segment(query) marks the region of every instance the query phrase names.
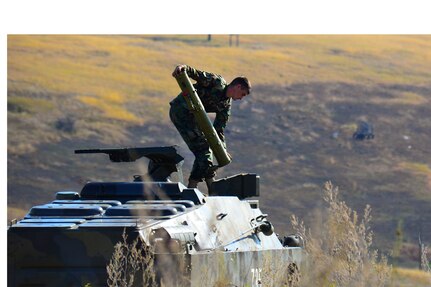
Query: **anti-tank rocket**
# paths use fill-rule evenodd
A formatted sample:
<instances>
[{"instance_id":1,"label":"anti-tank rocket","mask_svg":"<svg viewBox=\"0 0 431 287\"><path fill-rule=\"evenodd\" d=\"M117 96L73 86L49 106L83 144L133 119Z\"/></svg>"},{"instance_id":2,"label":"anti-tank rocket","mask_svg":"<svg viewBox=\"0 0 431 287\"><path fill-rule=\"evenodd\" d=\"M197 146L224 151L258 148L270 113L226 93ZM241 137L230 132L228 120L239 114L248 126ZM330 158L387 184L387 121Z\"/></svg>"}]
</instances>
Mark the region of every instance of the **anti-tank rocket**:
<instances>
[{"instance_id":1,"label":"anti-tank rocket","mask_svg":"<svg viewBox=\"0 0 431 287\"><path fill-rule=\"evenodd\" d=\"M198 125L198 126L205 136L212 151L217 161L219 167L225 166L231 162L231 158L227 152L212 124L197 93L185 71L183 71L177 75L176 79L181 89L186 101L189 108L192 112Z\"/></svg>"}]
</instances>

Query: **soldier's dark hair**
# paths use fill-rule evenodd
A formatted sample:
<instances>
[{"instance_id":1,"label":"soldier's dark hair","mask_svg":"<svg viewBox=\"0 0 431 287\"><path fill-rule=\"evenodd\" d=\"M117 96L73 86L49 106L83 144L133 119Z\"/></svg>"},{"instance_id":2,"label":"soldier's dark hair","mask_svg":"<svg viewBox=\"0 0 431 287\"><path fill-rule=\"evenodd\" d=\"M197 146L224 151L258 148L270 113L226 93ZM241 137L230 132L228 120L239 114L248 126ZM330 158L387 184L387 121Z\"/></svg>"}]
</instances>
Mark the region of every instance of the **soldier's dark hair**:
<instances>
[{"instance_id":1,"label":"soldier's dark hair","mask_svg":"<svg viewBox=\"0 0 431 287\"><path fill-rule=\"evenodd\" d=\"M251 90L251 86L250 82L247 78L243 76L238 76L240 77L237 77L233 80L232 81L229 85L233 86L239 84L241 85L242 89L246 89L247 90L247 94L250 94Z\"/></svg>"}]
</instances>

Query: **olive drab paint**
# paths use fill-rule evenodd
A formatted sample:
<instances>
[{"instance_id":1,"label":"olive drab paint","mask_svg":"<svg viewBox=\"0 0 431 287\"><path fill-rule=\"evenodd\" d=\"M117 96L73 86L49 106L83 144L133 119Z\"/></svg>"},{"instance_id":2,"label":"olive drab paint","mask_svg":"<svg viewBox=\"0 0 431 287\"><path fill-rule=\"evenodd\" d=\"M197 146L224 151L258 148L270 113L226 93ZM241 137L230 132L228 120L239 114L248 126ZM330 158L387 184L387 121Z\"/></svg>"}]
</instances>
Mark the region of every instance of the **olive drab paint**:
<instances>
[{"instance_id":1,"label":"olive drab paint","mask_svg":"<svg viewBox=\"0 0 431 287\"><path fill-rule=\"evenodd\" d=\"M184 96L188 107L193 114L198 125L200 129L204 134L213 153L217 161L219 167L226 166L231 162L231 158L227 152L221 141L210 120L199 97L188 76L184 70L176 78Z\"/></svg>"}]
</instances>

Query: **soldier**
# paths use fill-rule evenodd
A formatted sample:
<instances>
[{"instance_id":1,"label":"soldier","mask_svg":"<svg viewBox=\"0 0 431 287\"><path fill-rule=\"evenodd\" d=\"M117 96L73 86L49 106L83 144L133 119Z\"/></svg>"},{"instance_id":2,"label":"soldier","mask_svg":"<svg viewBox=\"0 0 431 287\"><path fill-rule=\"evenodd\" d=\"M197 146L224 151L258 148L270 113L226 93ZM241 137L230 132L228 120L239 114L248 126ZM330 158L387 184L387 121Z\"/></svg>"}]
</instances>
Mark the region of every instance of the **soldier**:
<instances>
[{"instance_id":1,"label":"soldier","mask_svg":"<svg viewBox=\"0 0 431 287\"><path fill-rule=\"evenodd\" d=\"M213 125L222 143L226 146L224 134L224 130L230 116L232 100L240 100L250 93L251 87L249 80L245 77L241 76L236 78L229 84L219 75L207 72L201 71L186 65L178 65L172 74L175 77L184 70L190 78L196 81L194 87L207 113L217 113ZM196 156L189 179L188 188L196 188L199 182L205 181L211 196L210 186L214 179L216 169L213 164L213 157L208 143L203 133L200 131L192 113L189 109L183 95L180 94L170 102L170 118L193 154Z\"/></svg>"}]
</instances>

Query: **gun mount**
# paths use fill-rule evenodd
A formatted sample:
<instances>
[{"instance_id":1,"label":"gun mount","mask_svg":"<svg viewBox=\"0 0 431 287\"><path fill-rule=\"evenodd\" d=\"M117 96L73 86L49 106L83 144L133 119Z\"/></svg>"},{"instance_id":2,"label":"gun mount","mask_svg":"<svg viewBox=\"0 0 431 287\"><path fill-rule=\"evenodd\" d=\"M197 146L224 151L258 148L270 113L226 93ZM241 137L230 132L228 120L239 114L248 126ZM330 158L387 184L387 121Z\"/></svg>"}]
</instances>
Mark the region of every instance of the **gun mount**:
<instances>
[{"instance_id":1,"label":"gun mount","mask_svg":"<svg viewBox=\"0 0 431 287\"><path fill-rule=\"evenodd\" d=\"M101 149L91 149L75 150L75 154L86 154L103 153L109 155L109 159L113 162L133 162L140 158L145 157L149 159L148 174L149 177L156 181L167 181L170 176L173 172L178 172L182 174L182 166L184 159L181 155L178 154L175 146L170 146L166 147L157 147L135 148L123 148Z\"/></svg>"}]
</instances>

